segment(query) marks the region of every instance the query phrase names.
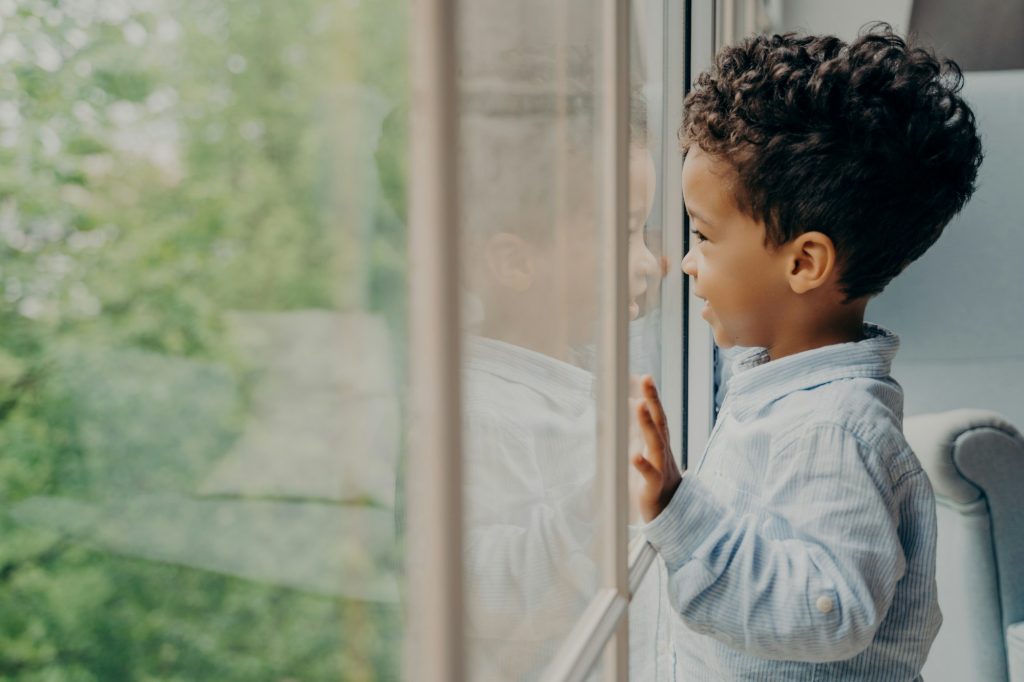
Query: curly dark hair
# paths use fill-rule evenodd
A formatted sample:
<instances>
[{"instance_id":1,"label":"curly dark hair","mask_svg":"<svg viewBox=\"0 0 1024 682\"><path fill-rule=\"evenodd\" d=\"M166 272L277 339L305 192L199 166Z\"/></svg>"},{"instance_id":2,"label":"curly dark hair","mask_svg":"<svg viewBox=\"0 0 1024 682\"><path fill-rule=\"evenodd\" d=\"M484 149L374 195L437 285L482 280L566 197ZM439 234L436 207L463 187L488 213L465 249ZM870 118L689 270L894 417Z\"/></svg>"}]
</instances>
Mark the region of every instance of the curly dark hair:
<instances>
[{"instance_id":1,"label":"curly dark hair","mask_svg":"<svg viewBox=\"0 0 1024 682\"><path fill-rule=\"evenodd\" d=\"M739 208L766 225L766 245L777 247L807 231L818 230L834 240L841 274L840 285L847 301L876 294L936 241L946 225L971 197L983 155L973 112L959 95L964 80L960 69L952 60L940 61L931 51L906 42L885 23L869 25L850 45L833 36L774 35L753 37L720 51L711 70L700 75L687 97L680 137L684 152L692 145L730 164L737 172L736 197Z\"/></svg>"}]
</instances>

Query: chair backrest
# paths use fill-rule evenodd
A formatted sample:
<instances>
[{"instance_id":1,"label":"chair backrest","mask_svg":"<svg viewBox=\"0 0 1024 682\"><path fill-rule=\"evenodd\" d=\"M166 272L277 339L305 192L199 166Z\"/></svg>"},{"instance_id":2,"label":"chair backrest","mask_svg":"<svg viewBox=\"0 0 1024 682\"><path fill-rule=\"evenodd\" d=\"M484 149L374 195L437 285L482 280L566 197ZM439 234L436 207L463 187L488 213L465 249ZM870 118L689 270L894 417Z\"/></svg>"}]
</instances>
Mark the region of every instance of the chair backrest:
<instances>
[{"instance_id":1,"label":"chair backrest","mask_svg":"<svg viewBox=\"0 0 1024 682\"><path fill-rule=\"evenodd\" d=\"M1019 522L1024 516L1024 437L1012 426L995 413L977 410L959 410L907 418L905 425L906 438L923 463L936 492L938 524L937 577L939 602L945 618L923 673L928 681L1007 680L1006 632L1009 625L1024 620L1024 524Z\"/></svg>"}]
</instances>

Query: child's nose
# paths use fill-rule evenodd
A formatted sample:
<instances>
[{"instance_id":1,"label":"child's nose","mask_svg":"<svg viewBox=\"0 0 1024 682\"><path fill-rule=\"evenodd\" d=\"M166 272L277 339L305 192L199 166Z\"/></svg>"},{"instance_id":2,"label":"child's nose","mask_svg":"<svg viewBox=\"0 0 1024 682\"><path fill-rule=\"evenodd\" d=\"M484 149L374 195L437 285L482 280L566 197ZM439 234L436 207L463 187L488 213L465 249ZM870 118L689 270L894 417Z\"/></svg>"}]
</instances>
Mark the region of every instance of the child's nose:
<instances>
[{"instance_id":1,"label":"child's nose","mask_svg":"<svg viewBox=\"0 0 1024 682\"><path fill-rule=\"evenodd\" d=\"M682 272L689 276L695 277L697 273L695 256L693 255L693 251L692 249L685 254L681 264Z\"/></svg>"}]
</instances>

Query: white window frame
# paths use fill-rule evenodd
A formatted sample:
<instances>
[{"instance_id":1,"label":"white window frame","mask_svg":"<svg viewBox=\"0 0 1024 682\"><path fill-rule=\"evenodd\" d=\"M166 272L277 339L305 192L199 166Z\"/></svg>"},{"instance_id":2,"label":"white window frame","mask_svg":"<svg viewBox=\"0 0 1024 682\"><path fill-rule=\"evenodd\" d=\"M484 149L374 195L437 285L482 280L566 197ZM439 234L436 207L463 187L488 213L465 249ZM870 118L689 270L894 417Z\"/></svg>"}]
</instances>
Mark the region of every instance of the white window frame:
<instances>
[{"instance_id":1,"label":"white window frame","mask_svg":"<svg viewBox=\"0 0 1024 682\"><path fill-rule=\"evenodd\" d=\"M407 556L407 621L405 641L405 678L428 682L462 682L467 679L464 621L462 550L461 371L458 224L456 72L458 0L414 0L412 4L412 145L410 167L410 252L418 256L410 271L410 338L416 339L416 351L410 359L410 435L409 479L418 483L407 491ZM628 288L626 223L628 219L630 0L603 0L594 10L602 12L602 72L606 82L601 103L601 136L615 143L603 145L601 252L603 278L598 410L614 418L600 420L598 436L598 491L605 503L599 559L601 586L546 672L547 681L583 680L603 656L605 680L628 681L628 604L656 555L642 539L627 547L628 322L625 318ZM687 241L680 191L681 165L675 128L682 117L683 83L710 63L714 40L714 3L707 0L665 0L662 92L663 248L671 266L662 284L662 370L659 380L676 454L703 451L713 419L712 339L678 265ZM683 55L688 39L691 53Z\"/></svg>"}]
</instances>

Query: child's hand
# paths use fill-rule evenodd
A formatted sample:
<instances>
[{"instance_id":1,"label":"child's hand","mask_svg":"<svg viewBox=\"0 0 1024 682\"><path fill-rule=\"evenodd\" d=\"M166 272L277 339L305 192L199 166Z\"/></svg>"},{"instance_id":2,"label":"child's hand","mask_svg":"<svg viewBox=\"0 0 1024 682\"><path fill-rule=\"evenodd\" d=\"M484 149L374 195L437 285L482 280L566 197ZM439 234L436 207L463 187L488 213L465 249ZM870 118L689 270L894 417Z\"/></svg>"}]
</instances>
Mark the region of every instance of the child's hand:
<instances>
[{"instance_id":1,"label":"child's hand","mask_svg":"<svg viewBox=\"0 0 1024 682\"><path fill-rule=\"evenodd\" d=\"M668 505L680 483L682 475L670 450L668 430L665 417L653 379L646 375L641 382L642 399L637 408L637 417L644 439L646 453L636 453L631 456L632 463L643 478L638 498L640 512L645 521L649 522L659 515Z\"/></svg>"}]
</instances>

